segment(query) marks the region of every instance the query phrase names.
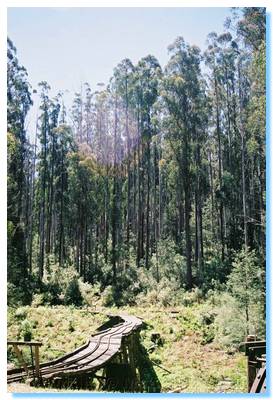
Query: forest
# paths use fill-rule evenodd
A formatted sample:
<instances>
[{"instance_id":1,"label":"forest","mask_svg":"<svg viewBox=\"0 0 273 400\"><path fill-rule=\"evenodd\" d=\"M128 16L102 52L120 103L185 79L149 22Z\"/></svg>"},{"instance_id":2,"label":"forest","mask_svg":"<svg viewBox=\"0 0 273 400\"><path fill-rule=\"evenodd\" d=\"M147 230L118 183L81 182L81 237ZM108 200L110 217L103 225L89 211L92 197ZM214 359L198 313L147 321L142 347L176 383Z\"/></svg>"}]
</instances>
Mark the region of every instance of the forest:
<instances>
[{"instance_id":1,"label":"forest","mask_svg":"<svg viewBox=\"0 0 273 400\"><path fill-rule=\"evenodd\" d=\"M42 80L35 89L29 84L27 70L20 64L12 38L7 41L7 142L8 150L7 171L8 305L12 320L16 319L16 310L31 310L35 308L81 310L86 307L135 310L141 307L148 309L153 307L165 310L180 308L198 309L198 329L204 343L216 343L233 350L249 333L264 339L266 310L265 207L265 102L266 28L265 8L232 9L221 34L209 33L205 52L178 36L168 48L169 62L163 67L153 55L144 56L135 65L127 57L116 66L108 83L99 83L94 91L86 81L75 94L72 107L66 107L63 91L51 96L50 83ZM39 93L40 103L35 132L29 132L26 121L32 105L32 93ZM8 329L17 337L27 328L35 338L35 327L28 316L15 332L12 323Z\"/></svg>"}]
</instances>

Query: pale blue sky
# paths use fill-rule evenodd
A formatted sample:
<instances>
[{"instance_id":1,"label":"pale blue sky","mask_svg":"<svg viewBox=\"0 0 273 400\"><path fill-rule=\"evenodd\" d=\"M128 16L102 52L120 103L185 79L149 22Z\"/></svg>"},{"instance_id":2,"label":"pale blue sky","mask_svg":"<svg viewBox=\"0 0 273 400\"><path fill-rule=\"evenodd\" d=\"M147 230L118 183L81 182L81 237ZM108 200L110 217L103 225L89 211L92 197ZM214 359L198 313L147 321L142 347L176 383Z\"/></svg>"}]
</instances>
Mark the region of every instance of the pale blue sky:
<instances>
[{"instance_id":1,"label":"pale blue sky","mask_svg":"<svg viewBox=\"0 0 273 400\"><path fill-rule=\"evenodd\" d=\"M204 49L207 34L212 31L222 32L225 19L230 13L230 8L102 8L24 8L8 8L8 34L17 48L19 61L27 68L30 82L35 89L39 81L46 80L52 88L52 95L61 90L69 89L66 102L70 103L73 93L79 90L80 84L88 81L94 91L98 82L108 82L114 67L124 58L130 58L135 64L141 57L151 54L158 58L163 68L168 60L167 46L172 43L177 36L183 36L185 40Z\"/></svg>"}]
</instances>

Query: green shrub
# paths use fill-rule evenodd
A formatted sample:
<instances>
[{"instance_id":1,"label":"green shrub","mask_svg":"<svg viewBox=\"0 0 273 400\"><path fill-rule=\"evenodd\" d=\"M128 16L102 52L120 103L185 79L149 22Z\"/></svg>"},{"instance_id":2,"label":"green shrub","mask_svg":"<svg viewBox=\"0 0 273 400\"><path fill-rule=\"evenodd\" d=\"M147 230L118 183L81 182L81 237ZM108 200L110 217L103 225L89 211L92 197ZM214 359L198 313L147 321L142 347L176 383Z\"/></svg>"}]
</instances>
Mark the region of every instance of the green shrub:
<instances>
[{"instance_id":1,"label":"green shrub","mask_svg":"<svg viewBox=\"0 0 273 400\"><path fill-rule=\"evenodd\" d=\"M194 304L195 303L200 303L203 298L203 291L199 288L194 288L190 291L185 292L181 300L182 300L182 304L185 306L190 306Z\"/></svg>"},{"instance_id":2,"label":"green shrub","mask_svg":"<svg viewBox=\"0 0 273 400\"><path fill-rule=\"evenodd\" d=\"M44 294L40 293L37 293L33 295L33 297L31 305L33 307L38 307L45 304Z\"/></svg>"},{"instance_id":3,"label":"green shrub","mask_svg":"<svg viewBox=\"0 0 273 400\"><path fill-rule=\"evenodd\" d=\"M84 303L90 306L96 306L97 304L101 302L101 294L102 296L100 285L99 283L91 285L90 283L84 282L80 279L79 281L80 289L83 299Z\"/></svg>"},{"instance_id":4,"label":"green shrub","mask_svg":"<svg viewBox=\"0 0 273 400\"><path fill-rule=\"evenodd\" d=\"M7 287L7 302L9 306L19 306L28 305L31 303L32 297L32 287L30 279L25 278L27 279L22 279L16 286L12 283L8 282Z\"/></svg>"},{"instance_id":5,"label":"green shrub","mask_svg":"<svg viewBox=\"0 0 273 400\"><path fill-rule=\"evenodd\" d=\"M202 329L202 339L201 343L203 344L207 344L212 342L214 340L215 336L215 331L213 323L212 325L207 326L203 326Z\"/></svg>"},{"instance_id":6,"label":"green shrub","mask_svg":"<svg viewBox=\"0 0 273 400\"><path fill-rule=\"evenodd\" d=\"M60 296L62 289L58 282L51 282L47 284L45 296L44 298L46 302L47 303L51 305L56 305L60 304Z\"/></svg>"},{"instance_id":7,"label":"green shrub","mask_svg":"<svg viewBox=\"0 0 273 400\"><path fill-rule=\"evenodd\" d=\"M69 322L69 327L68 328L69 332L74 332L75 330L74 323L72 319L70 319Z\"/></svg>"},{"instance_id":8,"label":"green shrub","mask_svg":"<svg viewBox=\"0 0 273 400\"><path fill-rule=\"evenodd\" d=\"M31 341L32 337L32 326L29 320L28 319L24 319L21 324L20 330L20 334L23 338L24 341Z\"/></svg>"},{"instance_id":9,"label":"green shrub","mask_svg":"<svg viewBox=\"0 0 273 400\"><path fill-rule=\"evenodd\" d=\"M149 273L152 277L152 278L158 282L164 278L168 280L173 280L177 282L180 288L184 285L186 281L186 265L185 258L180 254L176 245L173 240L167 239L159 241L157 248L157 254L153 254L151 260L151 264L149 269Z\"/></svg>"},{"instance_id":10,"label":"green shrub","mask_svg":"<svg viewBox=\"0 0 273 400\"><path fill-rule=\"evenodd\" d=\"M38 320L34 320L32 323L32 326L35 330L39 325L39 321Z\"/></svg>"},{"instance_id":11,"label":"green shrub","mask_svg":"<svg viewBox=\"0 0 273 400\"><path fill-rule=\"evenodd\" d=\"M215 310L211 309L207 309L207 306L205 309L201 311L199 317L199 321L201 325L208 326L214 323L216 315L217 315Z\"/></svg>"},{"instance_id":12,"label":"green shrub","mask_svg":"<svg viewBox=\"0 0 273 400\"><path fill-rule=\"evenodd\" d=\"M107 286L103 292L102 295L102 305L108 307L108 306L112 306L116 303L115 302L114 290L112 286Z\"/></svg>"},{"instance_id":13,"label":"green shrub","mask_svg":"<svg viewBox=\"0 0 273 400\"><path fill-rule=\"evenodd\" d=\"M252 326L254 321L259 319L259 314L263 315L263 302L265 299L263 283L263 271L258 261L255 251L251 251L248 249L244 249L237 253L232 265L232 271L228 277L227 286L240 307L241 311L245 318L246 329L247 333L251 333Z\"/></svg>"},{"instance_id":14,"label":"green shrub","mask_svg":"<svg viewBox=\"0 0 273 400\"><path fill-rule=\"evenodd\" d=\"M215 290L217 285L225 283L226 278L230 271L231 261L227 258L223 261L221 258L221 249L219 243L216 243L207 248L206 249L204 272L202 286L205 292L209 291L210 289Z\"/></svg>"},{"instance_id":15,"label":"green shrub","mask_svg":"<svg viewBox=\"0 0 273 400\"><path fill-rule=\"evenodd\" d=\"M77 278L75 276L68 285L64 296L64 301L66 305L71 305L80 306L83 304L83 300L81 292L79 287L79 283Z\"/></svg>"},{"instance_id":16,"label":"green shrub","mask_svg":"<svg viewBox=\"0 0 273 400\"><path fill-rule=\"evenodd\" d=\"M193 310L194 309L186 308L183 313L176 318L180 321L180 327L185 333L186 334L189 332L202 333L202 326Z\"/></svg>"},{"instance_id":17,"label":"green shrub","mask_svg":"<svg viewBox=\"0 0 273 400\"><path fill-rule=\"evenodd\" d=\"M15 311L14 316L18 319L25 319L27 316L27 312L26 308L22 307L20 307Z\"/></svg>"},{"instance_id":18,"label":"green shrub","mask_svg":"<svg viewBox=\"0 0 273 400\"><path fill-rule=\"evenodd\" d=\"M216 310L217 314L215 318L214 324L215 328L215 342L225 347L236 347L244 340L246 333L246 325L244 316L241 309L236 301L230 294L226 293L222 293L221 298L221 302Z\"/></svg>"},{"instance_id":19,"label":"green shrub","mask_svg":"<svg viewBox=\"0 0 273 400\"><path fill-rule=\"evenodd\" d=\"M145 270L142 273L142 281L144 288L142 292L136 296L136 300L137 304L142 305L157 305L159 304L165 307L172 306L176 306L181 304L183 297L185 293L183 289L181 289L178 281L173 279L169 280L165 277L161 279L159 283L154 279L150 276L149 271Z\"/></svg>"}]
</instances>

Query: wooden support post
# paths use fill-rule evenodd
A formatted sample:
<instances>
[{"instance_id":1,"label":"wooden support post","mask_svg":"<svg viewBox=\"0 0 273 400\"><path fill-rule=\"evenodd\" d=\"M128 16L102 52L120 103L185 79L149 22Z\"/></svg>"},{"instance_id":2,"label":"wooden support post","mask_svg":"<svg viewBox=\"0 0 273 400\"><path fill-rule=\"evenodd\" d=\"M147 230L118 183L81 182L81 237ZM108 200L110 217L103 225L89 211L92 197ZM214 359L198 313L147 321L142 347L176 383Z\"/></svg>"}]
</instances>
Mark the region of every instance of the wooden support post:
<instances>
[{"instance_id":1,"label":"wooden support post","mask_svg":"<svg viewBox=\"0 0 273 400\"><path fill-rule=\"evenodd\" d=\"M28 375L28 369L27 365L24 360L22 353L18 347L18 345L17 344L13 344L13 347L17 356L19 361L24 369L27 375Z\"/></svg>"},{"instance_id":2,"label":"wooden support post","mask_svg":"<svg viewBox=\"0 0 273 400\"><path fill-rule=\"evenodd\" d=\"M129 347L129 352L130 362L132 370L133 379L132 386L132 390L134 391L138 391L139 387L139 380L137 374L136 363L135 344L135 334L133 333L130 338Z\"/></svg>"},{"instance_id":3,"label":"wooden support post","mask_svg":"<svg viewBox=\"0 0 273 400\"><path fill-rule=\"evenodd\" d=\"M248 354L248 392L252 391L251 390L251 388L255 380L256 376L256 372L255 359L253 351ZM257 338L253 335L248 335L246 339L246 342L254 342L256 339Z\"/></svg>"},{"instance_id":4,"label":"wooden support post","mask_svg":"<svg viewBox=\"0 0 273 400\"><path fill-rule=\"evenodd\" d=\"M130 362L133 369L135 370L135 356L134 341L135 339L134 334L132 334L130 340L130 345L129 349L130 355Z\"/></svg>"},{"instance_id":5,"label":"wooden support post","mask_svg":"<svg viewBox=\"0 0 273 400\"><path fill-rule=\"evenodd\" d=\"M39 380L40 375L39 360L39 346L35 346L35 371L37 379Z\"/></svg>"},{"instance_id":6,"label":"wooden support post","mask_svg":"<svg viewBox=\"0 0 273 400\"><path fill-rule=\"evenodd\" d=\"M125 339L122 344L122 349L121 347L122 355L122 363L125 364L129 364L128 355L126 344Z\"/></svg>"}]
</instances>

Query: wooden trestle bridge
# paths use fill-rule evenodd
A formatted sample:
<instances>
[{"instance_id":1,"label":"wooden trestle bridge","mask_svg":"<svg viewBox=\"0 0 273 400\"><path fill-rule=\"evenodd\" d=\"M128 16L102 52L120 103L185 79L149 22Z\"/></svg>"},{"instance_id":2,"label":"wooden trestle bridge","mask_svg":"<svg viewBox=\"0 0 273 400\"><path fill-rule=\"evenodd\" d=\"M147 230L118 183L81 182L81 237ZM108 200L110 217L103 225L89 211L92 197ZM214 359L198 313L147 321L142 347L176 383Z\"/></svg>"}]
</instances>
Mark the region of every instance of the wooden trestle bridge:
<instances>
[{"instance_id":1,"label":"wooden trestle bridge","mask_svg":"<svg viewBox=\"0 0 273 400\"><path fill-rule=\"evenodd\" d=\"M52 361L40 364L38 370L33 367L8 369L7 376L8 383L17 382L30 379L30 383L37 383L40 385L50 384L58 387L71 387L86 388L90 387L91 378L97 378L102 388L115 390L117 385L133 391L142 390L138 387L137 370L137 365L139 337L139 331L142 325L142 320L134 316L122 315L115 317L115 324L109 328L103 328L95 334L91 336L86 344L67 354ZM120 382L121 374L127 382ZM119 384L117 381L116 372L119 371ZM101 375L96 374L98 370L103 370ZM120 374L120 368L123 368L123 373Z\"/></svg>"}]
</instances>

